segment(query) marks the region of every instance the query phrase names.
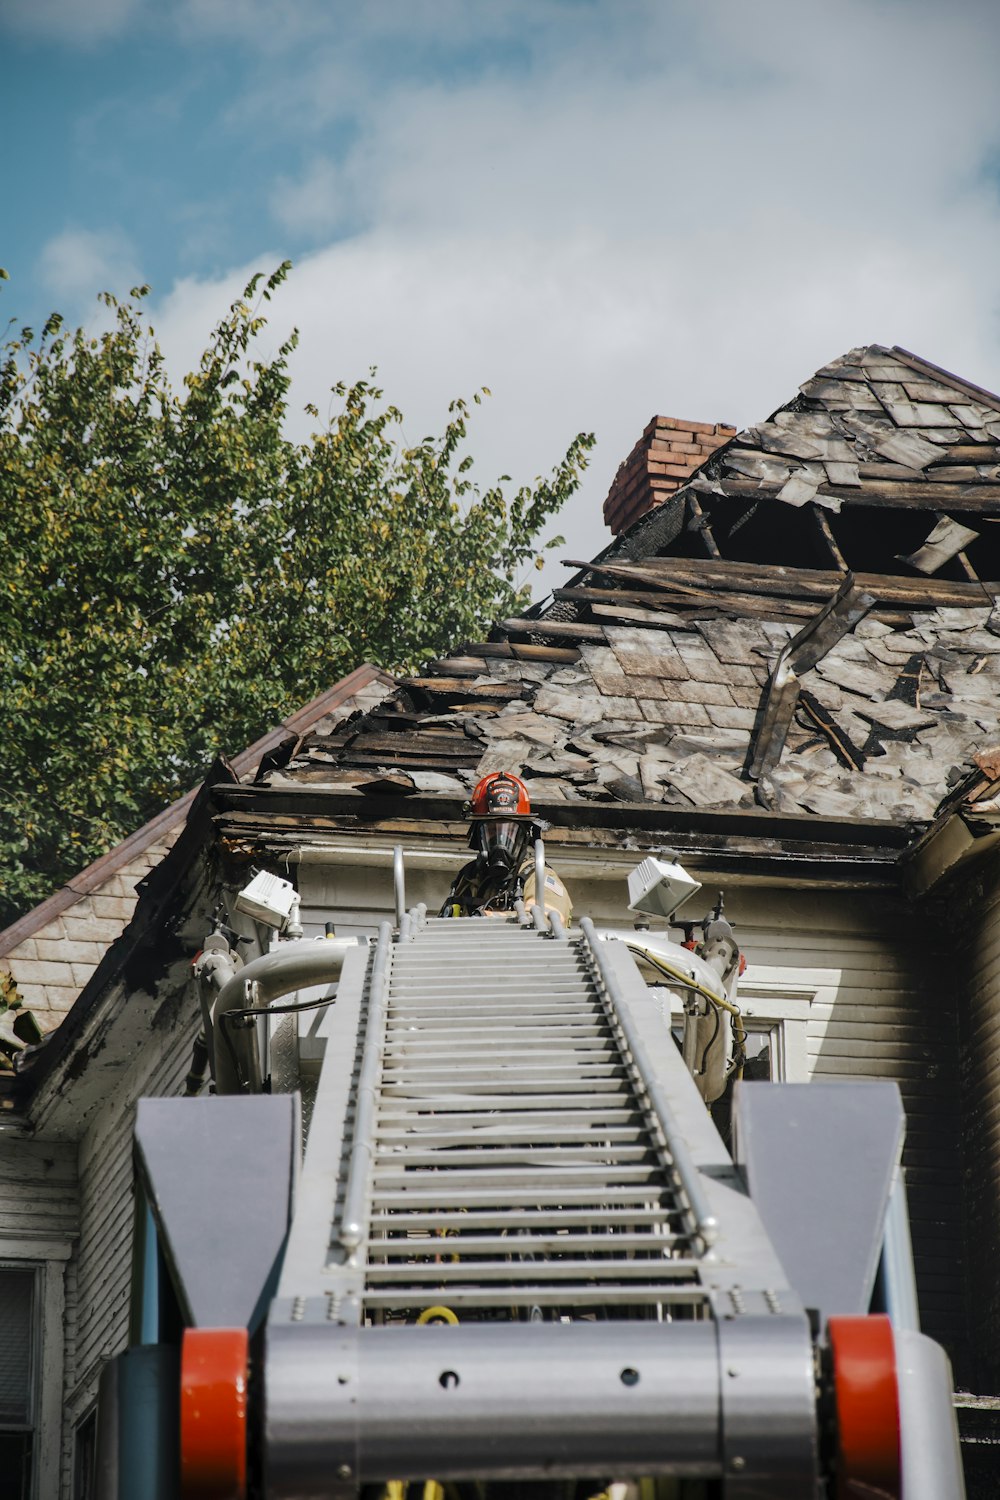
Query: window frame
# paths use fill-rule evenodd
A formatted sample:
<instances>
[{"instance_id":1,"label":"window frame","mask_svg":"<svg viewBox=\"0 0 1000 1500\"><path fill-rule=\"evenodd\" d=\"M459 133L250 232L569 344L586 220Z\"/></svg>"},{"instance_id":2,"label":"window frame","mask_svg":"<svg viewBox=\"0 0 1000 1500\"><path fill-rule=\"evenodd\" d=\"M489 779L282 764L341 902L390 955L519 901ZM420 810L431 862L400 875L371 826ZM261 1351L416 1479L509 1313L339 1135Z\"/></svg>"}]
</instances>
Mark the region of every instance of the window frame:
<instances>
[{"instance_id":1,"label":"window frame","mask_svg":"<svg viewBox=\"0 0 1000 1500\"><path fill-rule=\"evenodd\" d=\"M71 1254L71 1244L56 1240L0 1238L0 1268L20 1271L31 1270L35 1273L32 1345L31 1431L33 1435L31 1500L53 1500L59 1493L64 1440L63 1411L65 1284L65 1265Z\"/></svg>"},{"instance_id":2,"label":"window frame","mask_svg":"<svg viewBox=\"0 0 1000 1500\"><path fill-rule=\"evenodd\" d=\"M771 1061L773 1082L805 1083L810 1079L808 1055L808 1033L811 1008L816 999L817 989L774 982L755 981L739 984L737 1002L745 1018L751 1022L753 1031L769 1030L772 1036L773 1048ZM683 1002L678 992L671 992L671 1020L683 1019Z\"/></svg>"}]
</instances>

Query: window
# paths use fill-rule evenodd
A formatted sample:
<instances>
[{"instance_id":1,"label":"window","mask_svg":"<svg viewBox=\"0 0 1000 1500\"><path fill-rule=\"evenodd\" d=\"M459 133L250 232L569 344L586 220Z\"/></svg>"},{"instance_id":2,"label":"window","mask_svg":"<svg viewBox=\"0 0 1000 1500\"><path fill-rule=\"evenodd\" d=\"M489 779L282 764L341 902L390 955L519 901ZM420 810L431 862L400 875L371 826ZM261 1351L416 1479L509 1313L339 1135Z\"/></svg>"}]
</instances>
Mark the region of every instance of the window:
<instances>
[{"instance_id":1,"label":"window","mask_svg":"<svg viewBox=\"0 0 1000 1500\"><path fill-rule=\"evenodd\" d=\"M32 1486L32 1456L35 1415L35 1322L36 1270L0 1265L0 1500L29 1500Z\"/></svg>"},{"instance_id":2,"label":"window","mask_svg":"<svg viewBox=\"0 0 1000 1500\"><path fill-rule=\"evenodd\" d=\"M75 1438L73 1468L73 1500L96 1500L96 1409L94 1409L77 1425Z\"/></svg>"},{"instance_id":3,"label":"window","mask_svg":"<svg viewBox=\"0 0 1000 1500\"><path fill-rule=\"evenodd\" d=\"M757 983L740 985L738 996L747 1035L747 1065L744 1076L747 1080L763 1080L779 1082L808 1082L808 1022L815 991ZM670 1003L672 1029L680 1045L683 1025L683 1005L680 995L664 986L650 986L650 992L660 1004Z\"/></svg>"},{"instance_id":4,"label":"window","mask_svg":"<svg viewBox=\"0 0 1000 1500\"><path fill-rule=\"evenodd\" d=\"M748 1059L767 1049L767 1076L771 1081L792 1082L807 1082L809 1077L808 1054L808 1029L811 1006L815 999L815 990L768 984L748 982L740 985L738 999L744 1015L748 1039ZM764 1076L759 1070L752 1075L757 1078Z\"/></svg>"}]
</instances>

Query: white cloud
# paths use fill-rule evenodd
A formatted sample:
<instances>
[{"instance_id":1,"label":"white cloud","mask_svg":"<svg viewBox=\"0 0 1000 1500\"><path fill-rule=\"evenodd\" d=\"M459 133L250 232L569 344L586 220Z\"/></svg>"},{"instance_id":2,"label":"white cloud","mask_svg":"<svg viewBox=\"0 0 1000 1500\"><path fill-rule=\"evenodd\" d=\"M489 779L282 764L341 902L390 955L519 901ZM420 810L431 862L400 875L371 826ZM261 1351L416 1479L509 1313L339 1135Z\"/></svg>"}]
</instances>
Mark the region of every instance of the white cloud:
<instances>
[{"instance_id":1,"label":"white cloud","mask_svg":"<svg viewBox=\"0 0 1000 1500\"><path fill-rule=\"evenodd\" d=\"M0 12L0 26L30 37L73 44L87 44L97 42L122 31L137 9L142 0L4 0Z\"/></svg>"},{"instance_id":2,"label":"white cloud","mask_svg":"<svg viewBox=\"0 0 1000 1500\"><path fill-rule=\"evenodd\" d=\"M39 281L45 292L57 302L61 311L77 312L92 303L94 295L101 291L121 291L140 281L134 249L127 236L116 230L94 231L81 228L69 228L54 236L42 248L37 271Z\"/></svg>"},{"instance_id":3,"label":"white cloud","mask_svg":"<svg viewBox=\"0 0 1000 1500\"><path fill-rule=\"evenodd\" d=\"M311 162L305 172L296 179L280 176L271 193L269 203L271 214L282 227L294 233L315 236L334 230L350 210L352 194L343 172L336 164L324 157Z\"/></svg>"},{"instance_id":4,"label":"white cloud","mask_svg":"<svg viewBox=\"0 0 1000 1500\"><path fill-rule=\"evenodd\" d=\"M271 310L277 339L293 321L303 330L292 399L325 407L325 388L377 364L389 397L405 411L411 438L441 427L448 398L488 383L495 397L476 417L471 443L484 482L503 470L523 480L552 465L578 429L596 428L600 443L584 492L559 524L575 557L603 545L600 505L616 468L653 412L743 424L765 416L820 364L858 342L899 342L994 389L1000 387L1000 204L982 162L1000 140L992 67L1000 12L971 0L946 14L929 4L854 0L807 8L790 0L707 0L669 5L638 0L586 6L508 4L457 9L458 41L474 34L470 14L489 14L498 46L523 31L523 65L458 71L446 80L385 83L365 52L387 13L377 6L295 73L295 130L311 115L317 128L347 103L360 111L351 149L335 168L319 152L273 188L272 207L282 226L319 232L348 206L365 229L304 259ZM169 347L192 354L245 276L241 269L214 282L185 282L162 304L160 323ZM289 76L278 67L240 107L268 118ZM391 11L416 44L430 12L417 3Z\"/></svg>"}]
</instances>

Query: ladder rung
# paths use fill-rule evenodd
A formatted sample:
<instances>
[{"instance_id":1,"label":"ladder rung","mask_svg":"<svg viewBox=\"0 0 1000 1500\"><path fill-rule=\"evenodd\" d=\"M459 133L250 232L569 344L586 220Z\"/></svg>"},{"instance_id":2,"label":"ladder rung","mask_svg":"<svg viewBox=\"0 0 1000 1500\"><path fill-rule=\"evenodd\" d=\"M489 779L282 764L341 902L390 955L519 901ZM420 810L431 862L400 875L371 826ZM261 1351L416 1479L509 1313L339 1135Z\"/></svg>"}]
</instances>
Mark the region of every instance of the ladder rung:
<instances>
[{"instance_id":1,"label":"ladder rung","mask_svg":"<svg viewBox=\"0 0 1000 1500\"><path fill-rule=\"evenodd\" d=\"M450 1172L454 1167L474 1165L489 1169L499 1164L521 1164L527 1167L550 1166L560 1167L566 1162L596 1161L617 1164L628 1161L653 1161L656 1154L645 1144L609 1147L571 1142L561 1147L542 1144L527 1146L511 1146L487 1144L481 1150L456 1148L448 1143L436 1149L394 1149L380 1152L378 1166L431 1167Z\"/></svg>"},{"instance_id":2,"label":"ladder rung","mask_svg":"<svg viewBox=\"0 0 1000 1500\"><path fill-rule=\"evenodd\" d=\"M513 1282L534 1281L540 1284L557 1281L624 1280L653 1280L659 1278L678 1281L689 1279L700 1268L695 1260L664 1258L607 1260L591 1259L572 1261L511 1260L462 1262L443 1259L440 1264L381 1264L368 1266L368 1279L381 1285L408 1281L415 1284L464 1282L484 1284L507 1280Z\"/></svg>"},{"instance_id":3,"label":"ladder rung","mask_svg":"<svg viewBox=\"0 0 1000 1500\"><path fill-rule=\"evenodd\" d=\"M606 1227L640 1225L661 1226L680 1217L682 1212L679 1206L654 1206L583 1208L532 1208L506 1207L493 1211L459 1209L436 1212L414 1211L375 1211L371 1218L371 1227L401 1233L416 1230L500 1228L518 1228L537 1229L540 1225L554 1233L561 1227L602 1225Z\"/></svg>"},{"instance_id":4,"label":"ladder rung","mask_svg":"<svg viewBox=\"0 0 1000 1500\"><path fill-rule=\"evenodd\" d=\"M633 1095L627 1080L620 1078L593 1078L588 1076L585 1080L575 1077L560 1081L543 1077L533 1081L511 1079L509 1085L495 1078L480 1081L470 1080L462 1084L460 1093L442 1094L440 1083L429 1082L421 1083L385 1082L384 1094L394 1099L405 1098L424 1101L426 1107L442 1110L457 1107L467 1109L472 1098L476 1099L480 1107L510 1107L514 1099L529 1101L535 1105L542 1099L558 1100L561 1096L581 1102L585 1102L589 1095L576 1092L586 1084L587 1091L631 1099Z\"/></svg>"},{"instance_id":5,"label":"ladder rung","mask_svg":"<svg viewBox=\"0 0 1000 1500\"><path fill-rule=\"evenodd\" d=\"M618 1127L593 1128L583 1127L550 1127L542 1131L501 1127L484 1123L478 1129L462 1130L416 1130L380 1129L379 1141L390 1148L400 1145L408 1149L433 1150L480 1145L492 1148L510 1146L537 1146L543 1149L562 1144L585 1149L609 1146L617 1149L635 1146L649 1151L644 1132L636 1128Z\"/></svg>"},{"instance_id":6,"label":"ladder rung","mask_svg":"<svg viewBox=\"0 0 1000 1500\"><path fill-rule=\"evenodd\" d=\"M617 1306L634 1306L654 1304L708 1307L707 1295L696 1285L630 1285L621 1289L583 1284L556 1288L523 1287L492 1288L448 1287L449 1307L529 1307L533 1305L562 1307L589 1306L612 1303ZM368 1308L413 1308L435 1306L442 1300L439 1289L411 1288L403 1296L399 1288L365 1291L364 1302Z\"/></svg>"},{"instance_id":7,"label":"ladder rung","mask_svg":"<svg viewBox=\"0 0 1000 1500\"><path fill-rule=\"evenodd\" d=\"M496 1207L507 1205L526 1208L547 1205L558 1207L569 1203L591 1205L594 1215L599 1216L604 1205L627 1204L657 1206L656 1201L665 1195L668 1189L652 1190L643 1184L606 1186L596 1184L591 1186L554 1184L550 1187L539 1184L528 1190L499 1187L462 1190L461 1202L456 1202L451 1184L440 1180L436 1191L428 1187L400 1189L392 1188L376 1190L373 1194L373 1209L439 1207L442 1211L459 1210L467 1206Z\"/></svg>"},{"instance_id":8,"label":"ladder rung","mask_svg":"<svg viewBox=\"0 0 1000 1500\"><path fill-rule=\"evenodd\" d=\"M443 1236L432 1233L419 1237L412 1236L396 1239L373 1239L368 1243L369 1257L387 1259L420 1255L528 1254L541 1253L574 1254L589 1252L620 1254L630 1252L655 1253L666 1247L686 1243L688 1236L673 1234L657 1234L649 1230L641 1234L621 1232L490 1235L472 1235L463 1233Z\"/></svg>"}]
</instances>

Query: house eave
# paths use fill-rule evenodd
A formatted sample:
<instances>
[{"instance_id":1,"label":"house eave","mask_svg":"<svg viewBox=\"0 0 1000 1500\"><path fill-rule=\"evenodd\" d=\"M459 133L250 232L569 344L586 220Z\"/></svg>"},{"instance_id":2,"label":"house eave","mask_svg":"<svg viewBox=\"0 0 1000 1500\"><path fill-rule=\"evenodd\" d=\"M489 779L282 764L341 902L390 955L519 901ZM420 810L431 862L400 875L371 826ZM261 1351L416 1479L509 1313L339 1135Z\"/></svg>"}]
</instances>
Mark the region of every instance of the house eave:
<instances>
[{"instance_id":1,"label":"house eave","mask_svg":"<svg viewBox=\"0 0 1000 1500\"><path fill-rule=\"evenodd\" d=\"M588 851L603 861L632 852L634 861L653 849L668 846L705 868L735 878L869 888L896 887L899 856L919 836L921 825L879 821L861 821L743 809L681 809L654 803L546 801L536 798L535 811L550 826L545 840L554 860L572 861ZM356 792L313 785L276 787L223 785L213 788L216 827L224 845L237 852L258 848L287 863L319 858L324 847L343 847L353 835L361 863L373 839L383 849L396 842L421 844L429 838L462 850L468 831L462 800L446 794L372 797Z\"/></svg>"}]
</instances>

